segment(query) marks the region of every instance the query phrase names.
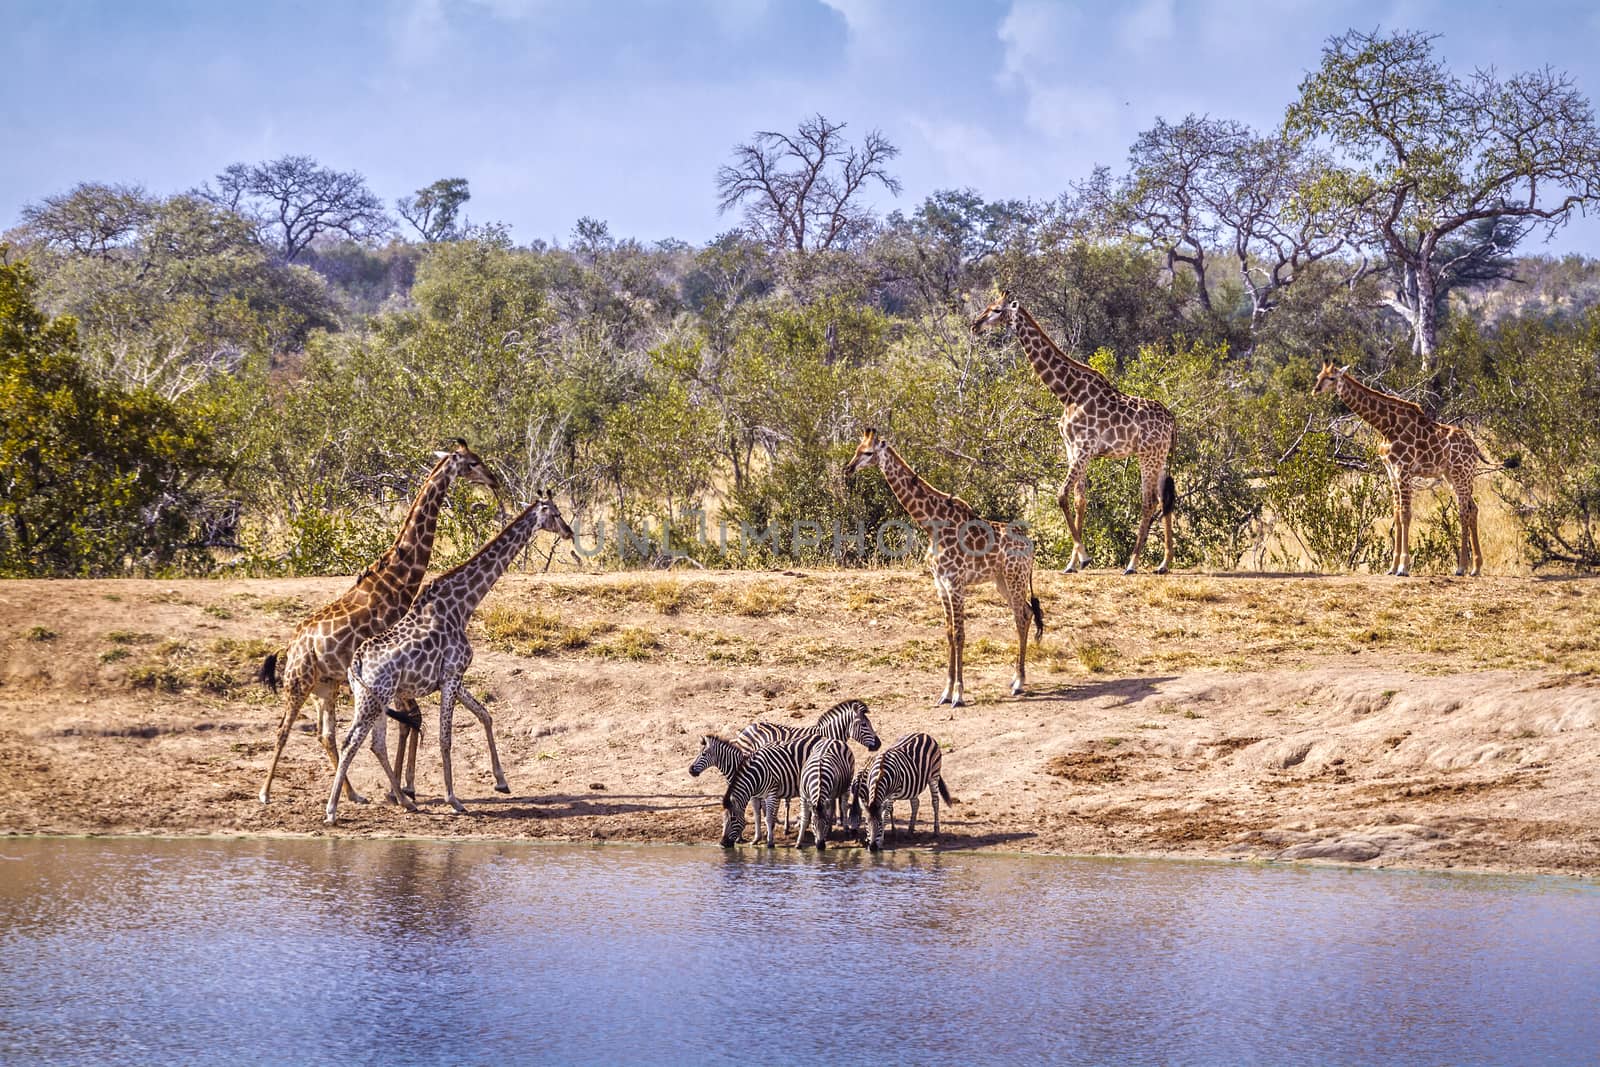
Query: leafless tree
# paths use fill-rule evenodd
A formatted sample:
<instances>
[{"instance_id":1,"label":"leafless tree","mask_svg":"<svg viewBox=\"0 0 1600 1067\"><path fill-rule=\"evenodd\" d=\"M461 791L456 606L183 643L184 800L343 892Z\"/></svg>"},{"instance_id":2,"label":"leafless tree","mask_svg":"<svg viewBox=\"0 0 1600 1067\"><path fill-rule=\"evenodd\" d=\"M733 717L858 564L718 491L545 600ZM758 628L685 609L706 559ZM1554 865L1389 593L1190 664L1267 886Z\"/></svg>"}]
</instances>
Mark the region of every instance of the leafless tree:
<instances>
[{"instance_id":1,"label":"leafless tree","mask_svg":"<svg viewBox=\"0 0 1600 1067\"><path fill-rule=\"evenodd\" d=\"M842 135L847 124L831 122L819 114L803 121L794 134L760 130L751 141L735 146L733 162L720 168L716 177L721 213L743 205L746 228L774 248L803 254L843 247L871 230L874 216L862 201L867 188L875 183L897 196L902 186L886 166L900 151L877 131L869 132L860 146L850 144Z\"/></svg>"},{"instance_id":2,"label":"leafless tree","mask_svg":"<svg viewBox=\"0 0 1600 1067\"><path fill-rule=\"evenodd\" d=\"M285 156L279 159L257 164L234 163L217 176L215 187L208 185L200 191L205 198L228 209L254 218L263 231L264 243L276 244L285 262L292 261L323 233L338 233L358 242L373 239L391 233L392 223L383 210L383 203L367 186L358 172L340 172L324 167L308 156Z\"/></svg>"}]
</instances>

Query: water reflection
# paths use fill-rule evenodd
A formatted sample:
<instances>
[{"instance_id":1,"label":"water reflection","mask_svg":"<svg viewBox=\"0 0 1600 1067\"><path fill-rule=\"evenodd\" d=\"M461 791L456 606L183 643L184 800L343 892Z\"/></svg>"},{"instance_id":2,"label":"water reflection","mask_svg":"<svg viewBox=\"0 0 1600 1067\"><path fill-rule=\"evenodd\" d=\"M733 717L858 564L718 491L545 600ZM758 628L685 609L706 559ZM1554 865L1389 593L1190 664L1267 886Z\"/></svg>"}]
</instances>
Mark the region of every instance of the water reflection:
<instances>
[{"instance_id":1,"label":"water reflection","mask_svg":"<svg viewBox=\"0 0 1600 1067\"><path fill-rule=\"evenodd\" d=\"M1600 1042L1600 890L1572 882L1177 864L1008 858L947 853L553 846L399 841L8 840L0 848L0 1062L620 1061L1048 1062L1515 1061L1584 1059Z\"/></svg>"}]
</instances>

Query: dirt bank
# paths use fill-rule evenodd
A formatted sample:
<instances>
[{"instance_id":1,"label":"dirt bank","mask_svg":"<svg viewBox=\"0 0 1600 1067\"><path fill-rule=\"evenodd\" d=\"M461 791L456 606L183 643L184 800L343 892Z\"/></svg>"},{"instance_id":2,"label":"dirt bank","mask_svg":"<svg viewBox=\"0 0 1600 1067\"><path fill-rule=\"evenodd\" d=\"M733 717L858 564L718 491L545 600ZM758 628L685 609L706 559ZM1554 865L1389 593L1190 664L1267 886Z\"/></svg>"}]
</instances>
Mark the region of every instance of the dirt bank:
<instances>
[{"instance_id":1,"label":"dirt bank","mask_svg":"<svg viewBox=\"0 0 1600 1067\"><path fill-rule=\"evenodd\" d=\"M984 594L970 611L968 680L976 705L955 711L930 705L942 681L942 624L926 578L911 573L508 576L473 624L478 655L468 682L493 711L512 796L493 794L481 733L470 716L457 716L456 779L470 815L454 816L442 802L432 717L418 772L424 811L412 816L386 804L343 805L336 830L320 824L330 775L310 733L292 736L270 806L257 803L279 706L250 679L263 653L281 645L302 614L345 588L346 580L0 582L0 830L24 833L190 833L486 836L705 842L716 837L721 776L688 777L701 733L729 735L757 716L804 723L845 695L865 698L883 735L926 729L946 744L946 775L961 804L947 815L943 848L1321 860L1384 865L1600 874L1600 582L1584 580L1041 575L1047 630L1023 700L1004 696L1013 631L998 598ZM362 793L381 794L377 765L364 755L353 777Z\"/></svg>"}]
</instances>

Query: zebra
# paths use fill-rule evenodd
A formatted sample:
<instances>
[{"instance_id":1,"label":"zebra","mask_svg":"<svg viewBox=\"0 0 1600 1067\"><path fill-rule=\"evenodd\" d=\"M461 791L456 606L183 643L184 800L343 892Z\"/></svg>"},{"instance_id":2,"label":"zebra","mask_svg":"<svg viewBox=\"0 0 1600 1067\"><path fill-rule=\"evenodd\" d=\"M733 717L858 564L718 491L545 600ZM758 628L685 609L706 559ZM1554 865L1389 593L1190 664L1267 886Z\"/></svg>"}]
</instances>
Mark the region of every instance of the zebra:
<instances>
[{"instance_id":1,"label":"zebra","mask_svg":"<svg viewBox=\"0 0 1600 1067\"><path fill-rule=\"evenodd\" d=\"M854 740L866 747L869 752L878 750L882 743L871 724L866 704L857 698L837 703L821 715L813 726L803 727L760 721L752 722L736 736L734 744L748 752L785 740L806 736L832 738L842 740ZM791 824L789 804L786 799L784 827L787 832Z\"/></svg>"},{"instance_id":2,"label":"zebra","mask_svg":"<svg viewBox=\"0 0 1600 1067\"><path fill-rule=\"evenodd\" d=\"M952 806L958 802L950 794L942 778L942 758L938 742L925 732L904 735L873 758L867 770L863 796L853 804L853 821L859 822L859 802L865 800L868 823L867 844L871 852L880 852L884 834L885 808L889 809L890 828L892 832L892 802L902 798L910 799L911 811L906 834L914 833L920 792L929 789L933 811L933 833L936 839L939 834L939 802L941 797Z\"/></svg>"},{"instance_id":3,"label":"zebra","mask_svg":"<svg viewBox=\"0 0 1600 1067\"><path fill-rule=\"evenodd\" d=\"M759 721L750 724L737 735L734 744L749 752L782 741L804 736L824 737L858 741L870 751L877 751L882 745L869 719L866 703L853 699L838 703L821 715L813 726L802 727Z\"/></svg>"},{"instance_id":4,"label":"zebra","mask_svg":"<svg viewBox=\"0 0 1600 1067\"><path fill-rule=\"evenodd\" d=\"M796 844L797 848L803 847L808 827L812 830L817 849L823 850L836 813L842 814L844 799L848 795L855 772L854 761L848 742L829 737L817 741L803 768L801 786L802 813Z\"/></svg>"},{"instance_id":5,"label":"zebra","mask_svg":"<svg viewBox=\"0 0 1600 1067\"><path fill-rule=\"evenodd\" d=\"M730 784L750 753L732 743L713 735L701 735L701 751L689 768L689 775L696 777L708 769L714 768L722 772Z\"/></svg>"},{"instance_id":6,"label":"zebra","mask_svg":"<svg viewBox=\"0 0 1600 1067\"><path fill-rule=\"evenodd\" d=\"M764 811L768 847L775 847L774 827L778 799L799 795L803 768L812 750L823 739L807 736L777 743L751 753L730 782L722 802L724 812L721 845L725 848L732 848L743 834L745 806L753 800L757 801L755 843L760 841L761 819Z\"/></svg>"}]
</instances>

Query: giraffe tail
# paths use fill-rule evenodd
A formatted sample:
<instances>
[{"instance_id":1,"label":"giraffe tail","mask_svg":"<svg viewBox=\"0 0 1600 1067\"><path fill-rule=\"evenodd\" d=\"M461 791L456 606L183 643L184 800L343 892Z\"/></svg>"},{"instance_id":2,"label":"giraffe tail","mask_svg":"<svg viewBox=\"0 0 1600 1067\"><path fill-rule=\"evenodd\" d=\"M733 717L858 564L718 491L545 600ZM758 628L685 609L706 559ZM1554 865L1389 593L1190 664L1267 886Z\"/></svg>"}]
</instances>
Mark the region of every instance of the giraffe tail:
<instances>
[{"instance_id":1,"label":"giraffe tail","mask_svg":"<svg viewBox=\"0 0 1600 1067\"><path fill-rule=\"evenodd\" d=\"M1160 497L1163 516L1171 515L1175 510L1177 505L1177 497L1175 483L1171 475L1168 473L1163 475L1160 487Z\"/></svg>"},{"instance_id":2,"label":"giraffe tail","mask_svg":"<svg viewBox=\"0 0 1600 1067\"><path fill-rule=\"evenodd\" d=\"M265 657L260 668L257 673L257 680L276 694L279 689L279 684L277 668L280 652L274 651Z\"/></svg>"},{"instance_id":3,"label":"giraffe tail","mask_svg":"<svg viewBox=\"0 0 1600 1067\"><path fill-rule=\"evenodd\" d=\"M1044 619L1041 605L1037 595L1030 596L1029 606L1035 625L1036 642L1042 641L1044 629Z\"/></svg>"}]
</instances>

